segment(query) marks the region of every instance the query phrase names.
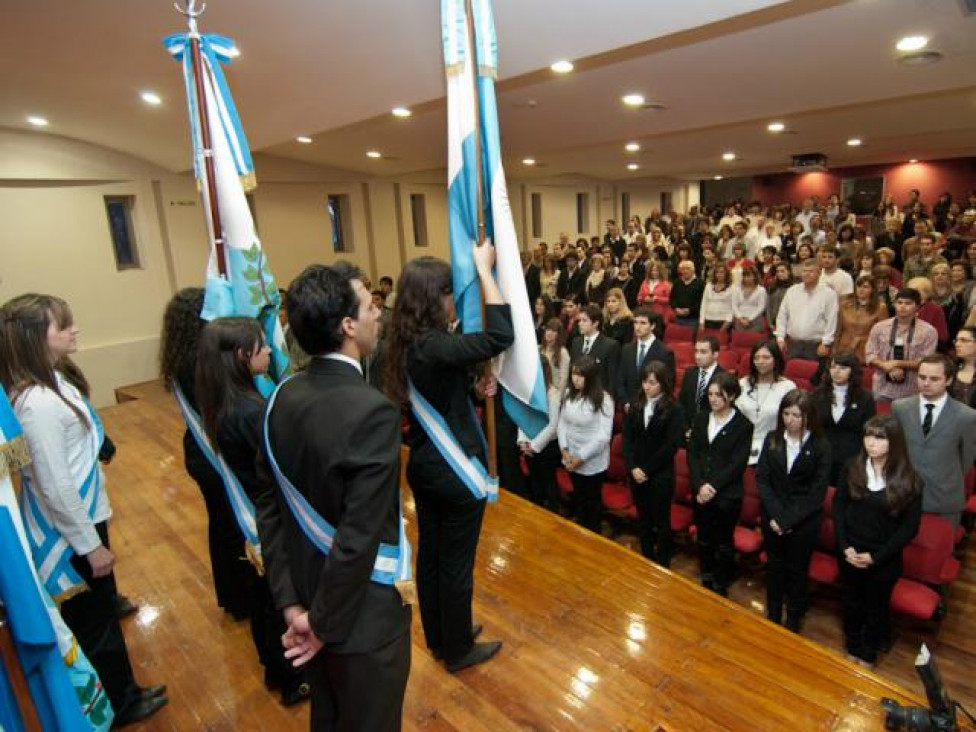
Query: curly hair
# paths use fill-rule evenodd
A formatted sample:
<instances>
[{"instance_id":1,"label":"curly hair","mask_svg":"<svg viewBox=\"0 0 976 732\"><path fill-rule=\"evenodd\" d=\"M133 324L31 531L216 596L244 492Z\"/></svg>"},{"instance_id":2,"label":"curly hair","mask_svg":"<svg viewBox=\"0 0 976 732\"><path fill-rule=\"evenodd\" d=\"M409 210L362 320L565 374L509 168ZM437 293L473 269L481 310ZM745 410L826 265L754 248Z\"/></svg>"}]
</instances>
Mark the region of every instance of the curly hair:
<instances>
[{"instance_id":1,"label":"curly hair","mask_svg":"<svg viewBox=\"0 0 976 732\"><path fill-rule=\"evenodd\" d=\"M206 323L201 317L204 299L204 289L197 287L183 289L176 293L167 305L164 313L160 343L159 360L160 375L167 390L171 389L174 381L178 380L181 373L192 373L192 367L196 358L198 340Z\"/></svg>"},{"instance_id":2,"label":"curly hair","mask_svg":"<svg viewBox=\"0 0 976 732\"><path fill-rule=\"evenodd\" d=\"M446 330L448 326L448 315L441 298L452 293L452 272L448 263L435 257L426 256L409 261L401 273L396 289L397 297L389 328L389 343L386 368L385 386L387 394L396 405L404 406L408 403L407 388L407 370L409 349L423 333L434 330Z\"/></svg>"}]
</instances>

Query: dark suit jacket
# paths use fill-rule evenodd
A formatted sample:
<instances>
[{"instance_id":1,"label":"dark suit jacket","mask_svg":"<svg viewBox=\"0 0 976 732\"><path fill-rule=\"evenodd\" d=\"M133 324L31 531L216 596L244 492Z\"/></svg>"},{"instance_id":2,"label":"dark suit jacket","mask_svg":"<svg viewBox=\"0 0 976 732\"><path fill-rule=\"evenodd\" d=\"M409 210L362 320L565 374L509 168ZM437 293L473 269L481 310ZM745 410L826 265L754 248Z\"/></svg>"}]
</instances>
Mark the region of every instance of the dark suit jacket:
<instances>
[{"instance_id":1,"label":"dark suit jacket","mask_svg":"<svg viewBox=\"0 0 976 732\"><path fill-rule=\"evenodd\" d=\"M688 446L687 457L693 495L706 483L716 489L716 496L711 500L721 505L743 499L743 485L742 476L747 466L750 455L753 430L753 423L736 409L734 415L719 432L713 442L708 441L708 429L709 412L702 412L695 418Z\"/></svg>"},{"instance_id":2,"label":"dark suit jacket","mask_svg":"<svg viewBox=\"0 0 976 732\"><path fill-rule=\"evenodd\" d=\"M664 481L673 480L674 454L684 443L684 432L685 418L680 405L672 400L670 408L666 412L660 408L656 409L647 425L644 424L643 409L635 401L624 419L623 430L623 452L629 471L639 467L648 477L651 485Z\"/></svg>"},{"instance_id":3,"label":"dark suit jacket","mask_svg":"<svg viewBox=\"0 0 976 732\"><path fill-rule=\"evenodd\" d=\"M761 497L764 523L774 519L784 532L790 530L807 521L820 519L830 471L830 445L826 439L811 436L803 446L791 469L787 471L787 459L786 448L783 440L773 441L773 432L766 437L756 468L756 481Z\"/></svg>"},{"instance_id":4,"label":"dark suit jacket","mask_svg":"<svg viewBox=\"0 0 976 732\"><path fill-rule=\"evenodd\" d=\"M832 396L829 392L825 395L818 391L814 398L814 404L820 424L830 445L831 451L831 462L830 485L838 485L841 471L852 458L859 454L862 444L863 426L876 412L874 399L870 392L862 390L858 399L847 405L839 421L834 421L831 405Z\"/></svg>"},{"instance_id":5,"label":"dark suit jacket","mask_svg":"<svg viewBox=\"0 0 976 732\"><path fill-rule=\"evenodd\" d=\"M571 276L566 269L562 274L557 284L557 293L561 300L566 299L570 294L584 295L586 284L587 273L582 267L578 267Z\"/></svg>"},{"instance_id":6,"label":"dark suit jacket","mask_svg":"<svg viewBox=\"0 0 976 732\"><path fill-rule=\"evenodd\" d=\"M707 389L701 400L696 402L697 388L697 383L700 376L700 370L697 366L684 370L678 398L678 402L682 405L687 423L687 429L691 429L695 419L700 412L708 413L709 409L707 397ZM711 384L717 374L724 372L723 368L717 364L708 383Z\"/></svg>"},{"instance_id":7,"label":"dark suit jacket","mask_svg":"<svg viewBox=\"0 0 976 732\"><path fill-rule=\"evenodd\" d=\"M594 342L589 355L595 359L602 367L603 389L612 395L616 382L618 365L620 356L620 346L616 341L601 334ZM583 354L583 348L585 344L585 338L580 335L573 339L569 351L572 363L576 363Z\"/></svg>"},{"instance_id":8,"label":"dark suit jacket","mask_svg":"<svg viewBox=\"0 0 976 732\"><path fill-rule=\"evenodd\" d=\"M640 371L648 361L658 361L666 365L670 371L673 380L675 373L675 358L673 353L660 338L655 338L640 365L637 364L638 342L634 341L623 346L617 371L617 379L615 391L617 403L629 403L635 399L641 386Z\"/></svg>"},{"instance_id":9,"label":"dark suit jacket","mask_svg":"<svg viewBox=\"0 0 976 732\"><path fill-rule=\"evenodd\" d=\"M526 269L524 275L529 302L534 311L535 302L541 294L541 288L540 273L541 269L538 265L530 264Z\"/></svg>"},{"instance_id":10,"label":"dark suit jacket","mask_svg":"<svg viewBox=\"0 0 976 732\"><path fill-rule=\"evenodd\" d=\"M322 517L337 529L331 554L325 558L306 538L276 485L267 483L255 502L269 582L278 608L299 602L308 609L312 629L333 653L360 653L374 650L409 631L410 611L394 588L369 581L379 543L396 544L399 530L400 412L388 399L367 384L354 365L334 360L314 357L306 370L282 386L269 417L270 443L282 471Z\"/></svg>"}]
</instances>

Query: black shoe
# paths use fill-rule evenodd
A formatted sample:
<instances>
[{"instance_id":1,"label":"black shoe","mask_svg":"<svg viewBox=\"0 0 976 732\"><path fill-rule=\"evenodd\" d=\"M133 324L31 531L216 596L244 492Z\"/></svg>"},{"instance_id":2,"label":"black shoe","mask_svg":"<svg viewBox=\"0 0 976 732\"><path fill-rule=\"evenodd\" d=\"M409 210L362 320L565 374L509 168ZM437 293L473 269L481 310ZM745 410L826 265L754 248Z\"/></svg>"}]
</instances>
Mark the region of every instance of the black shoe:
<instances>
[{"instance_id":1,"label":"black shoe","mask_svg":"<svg viewBox=\"0 0 976 732\"><path fill-rule=\"evenodd\" d=\"M284 707L289 707L310 699L310 684L306 681L302 681L296 685L293 685L289 688L283 689L281 693L281 702Z\"/></svg>"},{"instance_id":2,"label":"black shoe","mask_svg":"<svg viewBox=\"0 0 976 732\"><path fill-rule=\"evenodd\" d=\"M274 675L267 669L264 670L264 685L270 692L281 688L281 681L278 676Z\"/></svg>"},{"instance_id":3,"label":"black shoe","mask_svg":"<svg viewBox=\"0 0 976 732\"><path fill-rule=\"evenodd\" d=\"M116 595L115 608L116 619L122 620L138 612L138 606L131 602L128 597L120 594Z\"/></svg>"},{"instance_id":4,"label":"black shoe","mask_svg":"<svg viewBox=\"0 0 976 732\"><path fill-rule=\"evenodd\" d=\"M502 646L502 641L491 641L489 642L480 642L474 643L471 649L465 654L459 658L446 663L447 670L452 673L487 661L497 654Z\"/></svg>"},{"instance_id":5,"label":"black shoe","mask_svg":"<svg viewBox=\"0 0 976 732\"><path fill-rule=\"evenodd\" d=\"M483 626L480 624L473 624L471 636L473 641L477 639L481 634L483 630ZM443 656L441 650L438 648L433 648L429 650L435 659L436 660L443 660Z\"/></svg>"},{"instance_id":6,"label":"black shoe","mask_svg":"<svg viewBox=\"0 0 976 732\"><path fill-rule=\"evenodd\" d=\"M785 626L788 631L799 634L802 624L802 616L790 616L788 612Z\"/></svg>"},{"instance_id":7,"label":"black shoe","mask_svg":"<svg viewBox=\"0 0 976 732\"><path fill-rule=\"evenodd\" d=\"M150 699L165 696L167 691L167 686L163 684L146 687L138 687L139 699Z\"/></svg>"},{"instance_id":8,"label":"black shoe","mask_svg":"<svg viewBox=\"0 0 976 732\"><path fill-rule=\"evenodd\" d=\"M136 701L130 704L117 714L113 723L113 728L119 728L145 720L151 716L168 703L168 697L164 696L160 696L149 698L143 698L141 696Z\"/></svg>"}]
</instances>

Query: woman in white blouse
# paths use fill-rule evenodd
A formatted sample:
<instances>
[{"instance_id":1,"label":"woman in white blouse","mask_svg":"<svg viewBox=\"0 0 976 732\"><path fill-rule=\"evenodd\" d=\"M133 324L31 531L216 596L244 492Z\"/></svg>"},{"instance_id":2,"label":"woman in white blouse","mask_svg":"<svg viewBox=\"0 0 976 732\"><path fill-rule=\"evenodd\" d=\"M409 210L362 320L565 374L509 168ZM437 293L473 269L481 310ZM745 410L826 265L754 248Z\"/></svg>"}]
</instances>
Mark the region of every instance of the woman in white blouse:
<instances>
[{"instance_id":1,"label":"woman in white blouse","mask_svg":"<svg viewBox=\"0 0 976 732\"><path fill-rule=\"evenodd\" d=\"M742 269L742 279L733 308L734 312L734 328L739 331L762 332L766 330L765 318L767 299L766 289L761 285L758 272L754 266L747 266Z\"/></svg>"},{"instance_id":2,"label":"woman in white blouse","mask_svg":"<svg viewBox=\"0 0 976 732\"><path fill-rule=\"evenodd\" d=\"M540 292L554 302L559 300L558 293L558 286L561 273L557 266L557 261L555 255L549 254L543 258L543 264L539 274L540 286Z\"/></svg>"},{"instance_id":3,"label":"woman in white blouse","mask_svg":"<svg viewBox=\"0 0 976 732\"><path fill-rule=\"evenodd\" d=\"M546 323L539 352L547 359L552 371L552 384L561 397L568 383L570 368L570 356L565 345L567 331L559 318L552 318Z\"/></svg>"},{"instance_id":4,"label":"woman in white blouse","mask_svg":"<svg viewBox=\"0 0 976 732\"><path fill-rule=\"evenodd\" d=\"M726 329L731 328L735 317L734 306L738 296L738 288L731 284L731 276L729 270L720 263L713 268L710 280L705 287L700 310L700 324L702 328L717 329Z\"/></svg>"},{"instance_id":5,"label":"woman in white blouse","mask_svg":"<svg viewBox=\"0 0 976 732\"><path fill-rule=\"evenodd\" d=\"M519 448L527 463L529 496L532 501L558 513L561 504L561 500L555 476L561 457L557 437L557 431L561 405L562 393L551 380L553 372L548 358L544 355L540 355L542 370L547 393L548 423L534 438L529 438L520 428L517 438Z\"/></svg>"},{"instance_id":6,"label":"woman in white blouse","mask_svg":"<svg viewBox=\"0 0 976 732\"><path fill-rule=\"evenodd\" d=\"M781 350L773 339L757 343L752 349L750 364L750 374L740 379L741 394L736 401L736 408L754 424L752 444L749 460L749 465L755 465L758 461L763 443L768 433L776 427L780 404L785 394L796 388L796 384L782 375L786 363Z\"/></svg>"},{"instance_id":7,"label":"woman in white blouse","mask_svg":"<svg viewBox=\"0 0 976 732\"><path fill-rule=\"evenodd\" d=\"M573 365L569 385L563 398L557 431L563 465L570 474L573 486L573 499L575 518L584 527L599 534L601 527L601 492L609 462L614 410L614 403L610 394L605 391L601 382L602 366L590 356L583 356Z\"/></svg>"},{"instance_id":8,"label":"woman in white blouse","mask_svg":"<svg viewBox=\"0 0 976 732\"><path fill-rule=\"evenodd\" d=\"M22 295L0 307L0 380L9 394L31 454L32 464L23 472L24 512L31 547L42 583L59 604L62 617L98 673L115 713L115 724L126 724L146 718L166 704L165 687L144 688L137 686L116 611L118 597L113 571L115 556L108 546L108 521L113 516L98 459L104 435L99 420L87 400L88 382L68 358L77 350L77 333L70 309L62 299L44 295Z\"/></svg>"}]
</instances>

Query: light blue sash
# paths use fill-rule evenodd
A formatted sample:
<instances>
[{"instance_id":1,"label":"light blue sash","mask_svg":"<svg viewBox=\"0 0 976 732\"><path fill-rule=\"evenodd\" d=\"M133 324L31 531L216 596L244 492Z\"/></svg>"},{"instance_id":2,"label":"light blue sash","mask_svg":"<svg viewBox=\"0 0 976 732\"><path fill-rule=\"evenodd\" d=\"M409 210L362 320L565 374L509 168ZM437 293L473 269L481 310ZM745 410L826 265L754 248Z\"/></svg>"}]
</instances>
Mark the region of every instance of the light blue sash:
<instances>
[{"instance_id":1,"label":"light blue sash","mask_svg":"<svg viewBox=\"0 0 976 732\"><path fill-rule=\"evenodd\" d=\"M499 486L498 478L490 476L481 462L476 457L467 455L456 439L446 421L417 390L412 381L408 381L408 394L411 406L411 410L440 454L476 499L481 500L486 499L490 503L497 502ZM472 418L487 454L487 446L472 405Z\"/></svg>"},{"instance_id":2,"label":"light blue sash","mask_svg":"<svg viewBox=\"0 0 976 732\"><path fill-rule=\"evenodd\" d=\"M232 510L248 546L248 557L260 568L260 540L257 529L255 508L235 475L222 456L212 448L204 430L201 419L186 398L178 384L174 381L171 386L185 421L197 444L212 466L222 479Z\"/></svg>"},{"instance_id":3,"label":"light blue sash","mask_svg":"<svg viewBox=\"0 0 976 732\"><path fill-rule=\"evenodd\" d=\"M269 400L264 423L264 443L269 462L293 516L307 538L324 557L331 553L336 530L325 518L318 514L301 492L296 488L282 472L272 451L269 435L270 415L280 390L292 377L280 383ZM401 507L399 514L399 533L397 546L380 542L370 579L375 583L393 586L399 582L409 581L412 577L411 548L405 532L405 524Z\"/></svg>"},{"instance_id":4,"label":"light blue sash","mask_svg":"<svg viewBox=\"0 0 976 732\"><path fill-rule=\"evenodd\" d=\"M41 581L47 591L56 602L60 602L87 588L85 582L69 562L75 551L44 513L36 495L29 470L22 470L21 511L33 560ZM103 426L91 404L84 400L93 426L90 453L91 465L79 489L79 493L89 518L93 520L102 486L102 475L97 457L104 438Z\"/></svg>"}]
</instances>

